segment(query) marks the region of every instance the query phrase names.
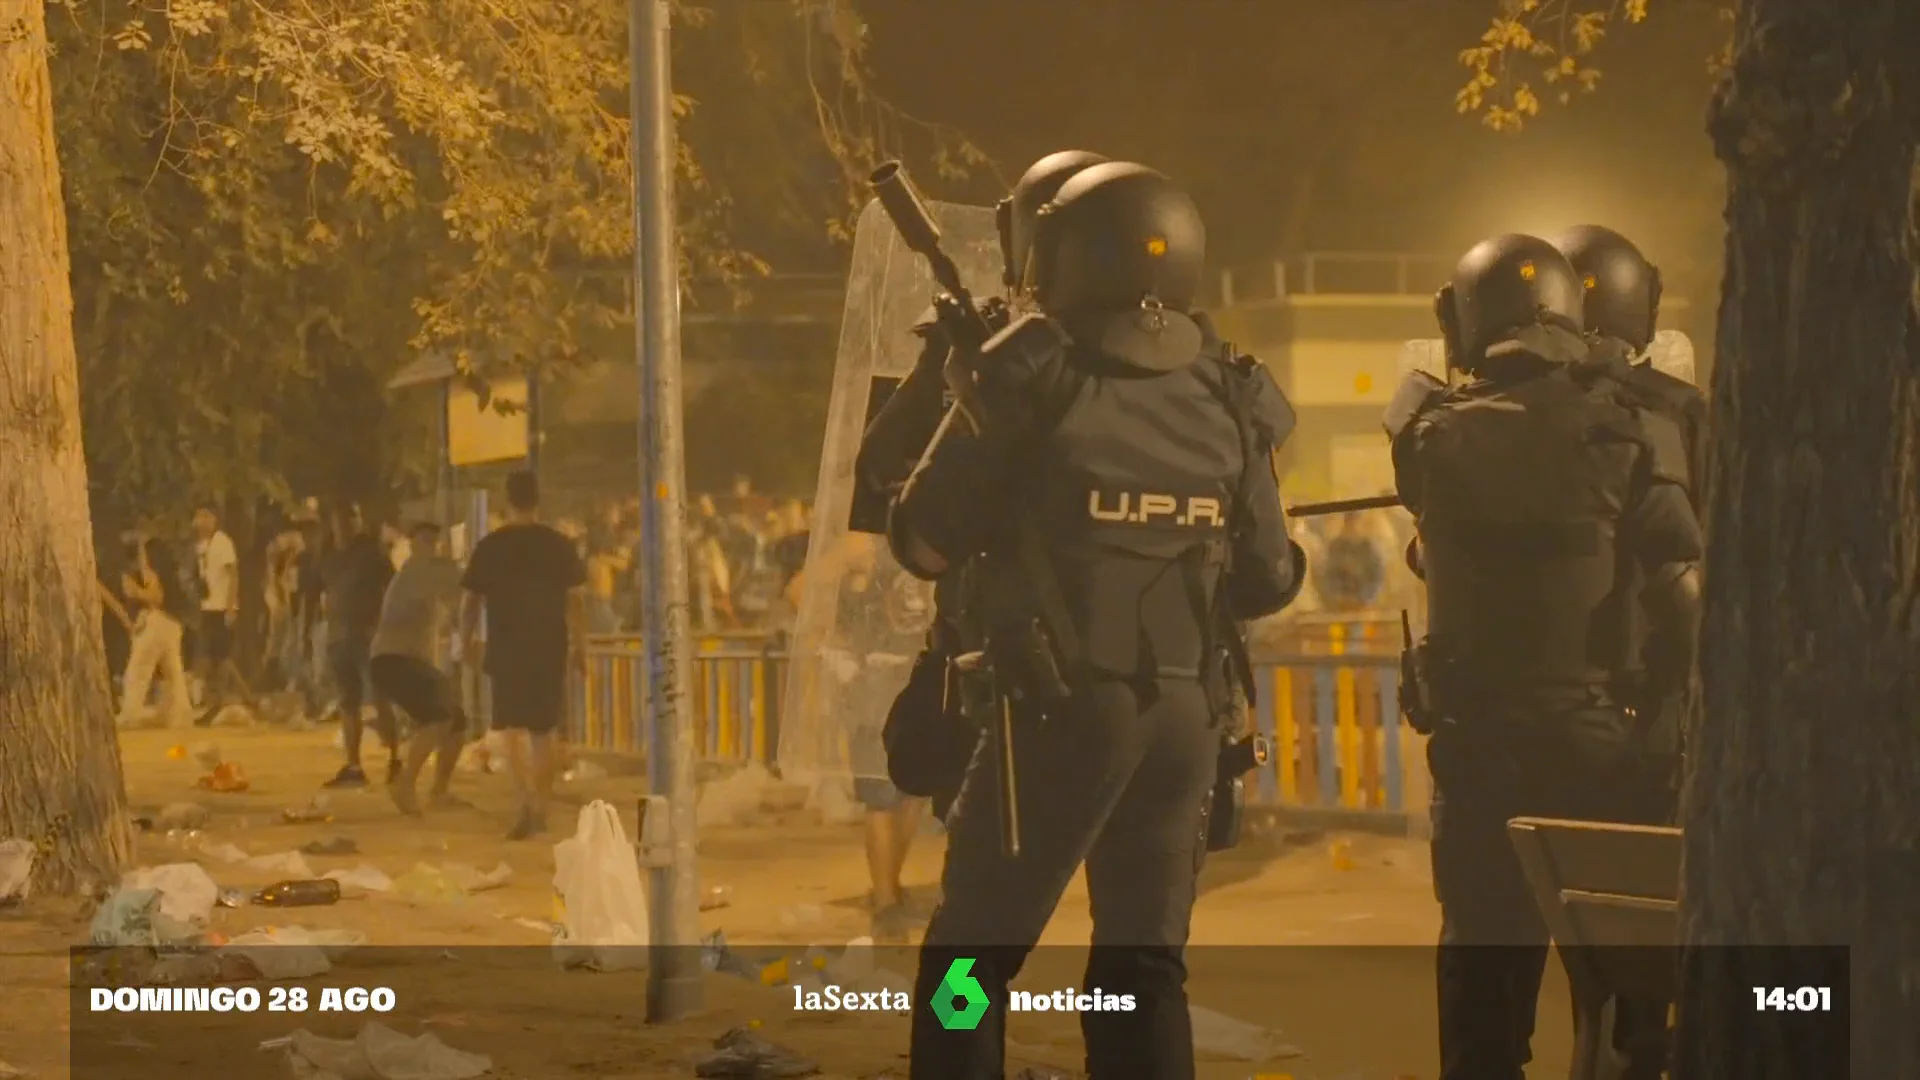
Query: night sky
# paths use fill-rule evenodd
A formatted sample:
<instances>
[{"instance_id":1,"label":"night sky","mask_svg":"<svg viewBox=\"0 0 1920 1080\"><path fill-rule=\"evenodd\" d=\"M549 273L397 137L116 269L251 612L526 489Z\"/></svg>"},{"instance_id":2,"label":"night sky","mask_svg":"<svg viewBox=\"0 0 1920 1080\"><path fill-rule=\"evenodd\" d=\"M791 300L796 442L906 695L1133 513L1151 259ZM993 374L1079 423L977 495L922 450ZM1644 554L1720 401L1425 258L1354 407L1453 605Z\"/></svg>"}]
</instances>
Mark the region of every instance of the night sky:
<instances>
[{"instance_id":1,"label":"night sky","mask_svg":"<svg viewBox=\"0 0 1920 1080\"><path fill-rule=\"evenodd\" d=\"M1720 177L1702 129L1711 81L1705 63L1724 31L1709 5L1662 4L1647 25L1617 29L1597 61L1605 73L1599 90L1545 116L1520 135L1496 134L1454 111L1454 92L1466 79L1456 57L1486 27L1496 0L1341 0L1339 4L1285 0L993 0L861 0L870 25L870 60L887 98L919 119L958 128L995 158L1001 176L983 177L969 190L927 183L932 197L988 202L1035 157L1074 146L1152 164L1188 185L1208 216L1215 267L1264 262L1284 250L1458 252L1481 236L1504 231L1550 231L1589 220L1632 234L1659 261L1716 264L1720 239Z\"/></svg>"}]
</instances>

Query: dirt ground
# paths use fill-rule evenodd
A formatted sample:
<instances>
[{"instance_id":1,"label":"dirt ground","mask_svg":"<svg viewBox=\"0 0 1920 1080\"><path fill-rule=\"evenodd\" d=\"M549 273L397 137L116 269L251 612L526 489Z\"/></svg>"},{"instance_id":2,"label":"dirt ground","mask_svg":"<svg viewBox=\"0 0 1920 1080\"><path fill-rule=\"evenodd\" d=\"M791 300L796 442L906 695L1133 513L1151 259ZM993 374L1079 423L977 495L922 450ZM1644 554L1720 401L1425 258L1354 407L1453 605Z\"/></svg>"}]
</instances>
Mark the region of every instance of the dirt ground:
<instances>
[{"instance_id":1,"label":"dirt ground","mask_svg":"<svg viewBox=\"0 0 1920 1080\"><path fill-rule=\"evenodd\" d=\"M455 788L476 807L411 821L398 816L379 788L331 795L329 823L286 825L280 812L307 803L338 762L332 731L217 730L180 737L164 732L127 732L122 740L130 797L137 814L187 799L208 808L213 820L197 835L142 834L140 866L198 860L223 887L254 889L286 875L219 861L207 849L229 843L259 857L342 835L356 842L356 855L304 856L317 874L368 863L397 879L418 863L512 867L505 886L451 900L352 890L336 905L289 910L249 906L215 910L210 929L229 936L272 925L347 930L365 935L367 946L343 954L327 974L285 986L390 986L400 1005L379 1021L408 1034L432 1031L453 1048L492 1056L497 1075L516 1077L687 1077L718 1035L743 1024L819 1063L828 1078L905 1077L905 1016L795 1012L792 989L718 973L706 976L703 1013L659 1028L643 1024L644 973L564 970L552 958L545 921L554 916L552 837L517 844L503 841L510 797L504 776L462 771ZM1209 863L1193 922L1190 989L1194 1005L1270 1032L1301 1052L1261 1062L1222 1048L1224 1036L1199 1036L1203 1078L1290 1077L1294 1080L1389 1080L1436 1075L1431 953L1438 923L1422 846L1400 838L1292 835L1259 837ZM290 1077L284 1054L258 1050L260 1041L303 1027L324 1036L350 1037L368 1017L338 1014L81 1016L79 1068L70 1052L69 949L86 938L86 912L42 901L0 916L0 1060L37 1077L243 1077ZM706 931L723 931L731 947L763 957L846 943L868 932L866 872L859 828L792 822L702 830L700 853L703 886L724 889L729 903L703 914ZM1018 986L1039 990L1074 986L1090 925L1084 885L1075 883ZM1010 1024L1010 1062L1073 1075L1081 1054L1077 1026L1068 1018L1023 1013ZM1535 1077L1564 1075L1569 1039L1564 986L1551 971L1535 1051ZM209 742L243 766L252 784L245 794L212 795L193 789L203 767L168 755L170 747ZM577 806L599 797L622 809L630 828L640 780L615 776L567 783L554 825L567 833ZM938 879L941 839L931 831L916 843L908 873L909 886ZM879 949L874 964L911 975L912 954Z\"/></svg>"}]
</instances>

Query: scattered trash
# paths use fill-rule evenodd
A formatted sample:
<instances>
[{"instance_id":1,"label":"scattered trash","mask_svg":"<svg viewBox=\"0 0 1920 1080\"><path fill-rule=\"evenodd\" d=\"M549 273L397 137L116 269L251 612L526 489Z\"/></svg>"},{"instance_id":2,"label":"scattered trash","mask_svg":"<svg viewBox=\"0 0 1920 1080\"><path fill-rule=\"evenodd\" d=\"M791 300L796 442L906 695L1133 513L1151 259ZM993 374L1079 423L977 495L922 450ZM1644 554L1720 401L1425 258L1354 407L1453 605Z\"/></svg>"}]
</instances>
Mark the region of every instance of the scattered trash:
<instances>
[{"instance_id":1,"label":"scattered trash","mask_svg":"<svg viewBox=\"0 0 1920 1080\"><path fill-rule=\"evenodd\" d=\"M166 759L172 761L184 761L188 755L188 749L183 745L175 745L168 748L165 754Z\"/></svg>"},{"instance_id":2,"label":"scattered trash","mask_svg":"<svg viewBox=\"0 0 1920 1080\"><path fill-rule=\"evenodd\" d=\"M119 947L154 947L190 942L199 937L199 929L194 925L169 918L162 912L162 893L152 888L130 889L123 888L111 893L96 912L89 928L90 942L95 945Z\"/></svg>"},{"instance_id":3,"label":"scattered trash","mask_svg":"<svg viewBox=\"0 0 1920 1080\"><path fill-rule=\"evenodd\" d=\"M197 781L197 787L216 793L236 793L245 792L250 786L242 768L235 762L223 762Z\"/></svg>"},{"instance_id":4,"label":"scattered trash","mask_svg":"<svg viewBox=\"0 0 1920 1080\"><path fill-rule=\"evenodd\" d=\"M326 973L345 951L365 944L365 936L354 932L337 930L318 931L296 926L266 928L235 936L220 949L221 956L242 959L262 978L277 980L304 978Z\"/></svg>"},{"instance_id":5,"label":"scattered trash","mask_svg":"<svg viewBox=\"0 0 1920 1080\"><path fill-rule=\"evenodd\" d=\"M225 763L221 748L215 743L207 742L197 744L190 748L189 753L196 762L203 768L210 771L217 769L221 764Z\"/></svg>"},{"instance_id":6,"label":"scattered trash","mask_svg":"<svg viewBox=\"0 0 1920 1080\"><path fill-rule=\"evenodd\" d=\"M412 1038L378 1023L369 1023L351 1040L321 1038L301 1028L286 1037L262 1042L261 1050L286 1049L294 1075L301 1080L468 1080L488 1074L494 1066L490 1057L452 1049L431 1033Z\"/></svg>"},{"instance_id":7,"label":"scattered trash","mask_svg":"<svg viewBox=\"0 0 1920 1080\"><path fill-rule=\"evenodd\" d=\"M155 827L165 830L196 830L205 828L211 821L211 813L207 808L195 802L183 801L168 804L159 810L152 820ZM218 761L208 768L217 767Z\"/></svg>"},{"instance_id":8,"label":"scattered trash","mask_svg":"<svg viewBox=\"0 0 1920 1080\"><path fill-rule=\"evenodd\" d=\"M698 826L702 828L747 825L762 816L765 795L776 783L770 772L758 762L751 762L727 776L707 783L699 793L696 812Z\"/></svg>"},{"instance_id":9,"label":"scattered trash","mask_svg":"<svg viewBox=\"0 0 1920 1080\"><path fill-rule=\"evenodd\" d=\"M0 1061L0 1080L25 1080L30 1077L30 1074L3 1061Z\"/></svg>"},{"instance_id":10,"label":"scattered trash","mask_svg":"<svg viewBox=\"0 0 1920 1080\"><path fill-rule=\"evenodd\" d=\"M1367 912L1353 912L1340 915L1334 921L1342 923L1349 923L1369 920L1375 917L1373 913Z\"/></svg>"},{"instance_id":11,"label":"scattered trash","mask_svg":"<svg viewBox=\"0 0 1920 1080\"><path fill-rule=\"evenodd\" d=\"M457 901L468 895L504 886L511 876L511 867L503 862L490 871L483 872L468 864L450 863L439 865L423 862L391 881L389 888L396 896L435 901Z\"/></svg>"},{"instance_id":12,"label":"scattered trash","mask_svg":"<svg viewBox=\"0 0 1920 1080\"><path fill-rule=\"evenodd\" d=\"M1354 866L1351 841L1344 839L1338 839L1329 844L1328 850L1331 864L1334 870L1342 872L1353 870Z\"/></svg>"},{"instance_id":13,"label":"scattered trash","mask_svg":"<svg viewBox=\"0 0 1920 1080\"><path fill-rule=\"evenodd\" d=\"M217 906L225 908L238 908L246 905L247 899L245 892L239 889L224 888L219 891L216 900Z\"/></svg>"},{"instance_id":14,"label":"scattered trash","mask_svg":"<svg viewBox=\"0 0 1920 1080\"><path fill-rule=\"evenodd\" d=\"M784 929L796 929L813 926L824 920L824 911L820 906L809 904L788 906L779 913L779 922Z\"/></svg>"},{"instance_id":15,"label":"scattered trash","mask_svg":"<svg viewBox=\"0 0 1920 1080\"><path fill-rule=\"evenodd\" d=\"M334 836L309 842L298 849L305 854L323 856L336 856L356 854L359 850L355 841L347 836Z\"/></svg>"},{"instance_id":16,"label":"scattered trash","mask_svg":"<svg viewBox=\"0 0 1920 1080\"><path fill-rule=\"evenodd\" d=\"M252 898L253 903L263 906L282 907L323 906L337 903L341 896L341 882L326 878L309 879L281 881L256 892Z\"/></svg>"},{"instance_id":17,"label":"scattered trash","mask_svg":"<svg viewBox=\"0 0 1920 1080\"><path fill-rule=\"evenodd\" d=\"M635 852L616 810L606 801L596 800L581 809L574 837L555 844L554 888L564 907L563 935L555 942L556 953L564 964L587 966L604 971L640 966L649 942L648 906Z\"/></svg>"},{"instance_id":18,"label":"scattered trash","mask_svg":"<svg viewBox=\"0 0 1920 1080\"><path fill-rule=\"evenodd\" d=\"M575 761L572 765L563 775L563 780L570 782L582 782L603 779L609 775L605 768L589 760L581 759Z\"/></svg>"},{"instance_id":19,"label":"scattered trash","mask_svg":"<svg viewBox=\"0 0 1920 1080\"><path fill-rule=\"evenodd\" d=\"M706 888L700 904L700 910L705 911L722 909L731 906L733 895L733 891L730 885L717 885Z\"/></svg>"},{"instance_id":20,"label":"scattered trash","mask_svg":"<svg viewBox=\"0 0 1920 1080\"><path fill-rule=\"evenodd\" d=\"M373 892L385 892L394 888L394 881L378 868L366 863L362 863L350 869L328 871L323 877L336 881L342 886L360 889Z\"/></svg>"},{"instance_id":21,"label":"scattered trash","mask_svg":"<svg viewBox=\"0 0 1920 1080\"><path fill-rule=\"evenodd\" d=\"M1195 1048L1197 1052L1255 1064L1278 1059L1302 1056L1303 1051L1283 1040L1278 1032L1227 1016L1197 1005L1190 1005L1189 1009Z\"/></svg>"},{"instance_id":22,"label":"scattered trash","mask_svg":"<svg viewBox=\"0 0 1920 1080\"><path fill-rule=\"evenodd\" d=\"M227 974L249 974L245 972L229 972L224 970L219 956L214 953L196 950L192 952L166 954L158 957L147 975L146 981L161 984L193 983L200 984L220 981Z\"/></svg>"},{"instance_id":23,"label":"scattered trash","mask_svg":"<svg viewBox=\"0 0 1920 1080\"><path fill-rule=\"evenodd\" d=\"M30 890L31 875L35 860L35 847L31 842L19 839L0 840L0 904L17 903L26 899Z\"/></svg>"},{"instance_id":24,"label":"scattered trash","mask_svg":"<svg viewBox=\"0 0 1920 1080\"><path fill-rule=\"evenodd\" d=\"M815 1076L821 1072L819 1066L791 1050L768 1041L749 1027L735 1027L715 1040L716 1052L697 1062L695 1069L696 1076L706 1078L728 1078L732 1080L769 1080L773 1078L795 1078Z\"/></svg>"},{"instance_id":25,"label":"scattered trash","mask_svg":"<svg viewBox=\"0 0 1920 1080\"><path fill-rule=\"evenodd\" d=\"M252 857L245 850L229 843L223 843L200 847L201 853L219 861L231 864L247 863Z\"/></svg>"},{"instance_id":26,"label":"scattered trash","mask_svg":"<svg viewBox=\"0 0 1920 1080\"><path fill-rule=\"evenodd\" d=\"M133 891L153 890L160 894L159 912L168 919L182 924L202 925L209 919L220 889L206 870L196 863L184 862L130 871L123 876L120 889Z\"/></svg>"},{"instance_id":27,"label":"scattered trash","mask_svg":"<svg viewBox=\"0 0 1920 1080\"><path fill-rule=\"evenodd\" d=\"M305 824L330 822L332 818L329 801L326 796L320 795L313 798L302 807L290 808L283 811L282 817L285 822L291 824Z\"/></svg>"},{"instance_id":28,"label":"scattered trash","mask_svg":"<svg viewBox=\"0 0 1920 1080\"><path fill-rule=\"evenodd\" d=\"M289 850L281 853L249 857L244 864L248 869L270 873L283 874L291 878L302 879L310 879L318 876L299 852Z\"/></svg>"},{"instance_id":29,"label":"scattered trash","mask_svg":"<svg viewBox=\"0 0 1920 1080\"><path fill-rule=\"evenodd\" d=\"M556 923L522 917L511 920L514 924L545 934L550 937L555 936L561 931L561 927Z\"/></svg>"}]
</instances>

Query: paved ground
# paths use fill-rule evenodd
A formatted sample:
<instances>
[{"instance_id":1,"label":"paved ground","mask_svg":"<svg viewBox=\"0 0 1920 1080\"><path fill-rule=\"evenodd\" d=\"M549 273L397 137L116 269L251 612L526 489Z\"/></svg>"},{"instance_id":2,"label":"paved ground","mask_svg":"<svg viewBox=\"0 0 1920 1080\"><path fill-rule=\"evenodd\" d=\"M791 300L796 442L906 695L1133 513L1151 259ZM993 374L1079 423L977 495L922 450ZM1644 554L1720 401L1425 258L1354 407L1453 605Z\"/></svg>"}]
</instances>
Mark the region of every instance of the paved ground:
<instances>
[{"instance_id":1,"label":"paved ground","mask_svg":"<svg viewBox=\"0 0 1920 1080\"><path fill-rule=\"evenodd\" d=\"M454 1048L491 1055L499 1075L521 1077L668 1077L693 1075L692 1066L729 1027L757 1023L761 1033L810 1057L831 1077L904 1076L904 1017L796 1014L791 991L717 973L707 977L705 1013L661 1028L643 1024L644 975L561 970L542 923L554 914L551 841L506 844L507 792L503 777L463 772L457 787L477 808L413 821L398 817L377 790L334 796L329 823L286 825L280 812L306 803L337 761L330 733L218 730L186 741L214 741L252 780L245 794L213 795L193 790L202 767L165 732L128 732L122 742L132 802L140 812L191 799L213 815L198 835L145 834L138 854L142 866L197 860L225 887L256 888L286 874L224 862L209 852L228 843L260 857L340 835L356 842L356 855L304 857L317 873L369 864L398 879L420 864L512 869L505 886L454 899L352 890L334 906L293 910L246 907L214 911L211 929L228 936L272 925L358 932L368 944L340 956L329 974L280 987L388 986L400 1005L382 1021L408 1034L431 1030ZM1431 1077L1435 1074L1430 944L1438 928L1422 848L1406 841L1364 836L1302 838L1257 840L1209 865L1193 928L1192 997L1213 1018L1199 1026L1203 1077L1291 1076L1296 1079ZM230 1077L292 1076L282 1053L257 1050L260 1041L304 1026L323 1036L351 1036L366 1017L309 1013L97 1019L83 1013L81 1066L70 1059L67 948L85 938L85 913L53 904L0 915L0 1059L42 1077ZM704 831L700 851L704 883L727 892L729 902L702 917L740 951L763 957L844 943L867 932L865 869L857 827L813 825L798 812L783 820ZM1074 985L1089 926L1085 889L1078 884L1062 904L1022 985L1037 989ZM1070 1069L1079 1059L1077 1028L1061 1018L1027 1015L1014 1020L1012 1057L1023 1063ZM1567 1042L1565 992L1551 975L1534 1075L1564 1075ZM573 804L604 797L631 819L637 781L603 778L567 785ZM930 884L939 872L940 838L929 835L914 852L909 881ZM1242 1044L1263 1033L1304 1053L1261 1063ZM134 1074L87 1066L94 1054L139 1062ZM881 951L872 963L910 975L911 955Z\"/></svg>"}]
</instances>

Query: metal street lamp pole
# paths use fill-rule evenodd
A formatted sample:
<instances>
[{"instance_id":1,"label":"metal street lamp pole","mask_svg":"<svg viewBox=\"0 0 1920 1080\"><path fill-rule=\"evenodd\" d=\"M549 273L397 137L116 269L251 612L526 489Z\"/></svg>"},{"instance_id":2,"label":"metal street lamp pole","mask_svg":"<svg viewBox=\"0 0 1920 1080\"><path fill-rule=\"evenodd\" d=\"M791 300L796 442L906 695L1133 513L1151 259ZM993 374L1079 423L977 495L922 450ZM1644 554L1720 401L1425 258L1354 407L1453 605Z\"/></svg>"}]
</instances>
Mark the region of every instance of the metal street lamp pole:
<instances>
[{"instance_id":1,"label":"metal street lamp pole","mask_svg":"<svg viewBox=\"0 0 1920 1080\"><path fill-rule=\"evenodd\" d=\"M641 375L639 411L643 544L643 642L649 658L646 702L651 819L665 812L666 821L642 822L642 841L665 834L659 850L649 849L650 958L648 967L646 1017L650 1024L675 1020L701 1008L702 989L698 939L699 900L696 855L696 776L690 689L692 679L685 516L678 263L674 190L675 161L670 62L670 0L632 0L630 19L632 69L631 112L635 199L636 346Z\"/></svg>"}]
</instances>

